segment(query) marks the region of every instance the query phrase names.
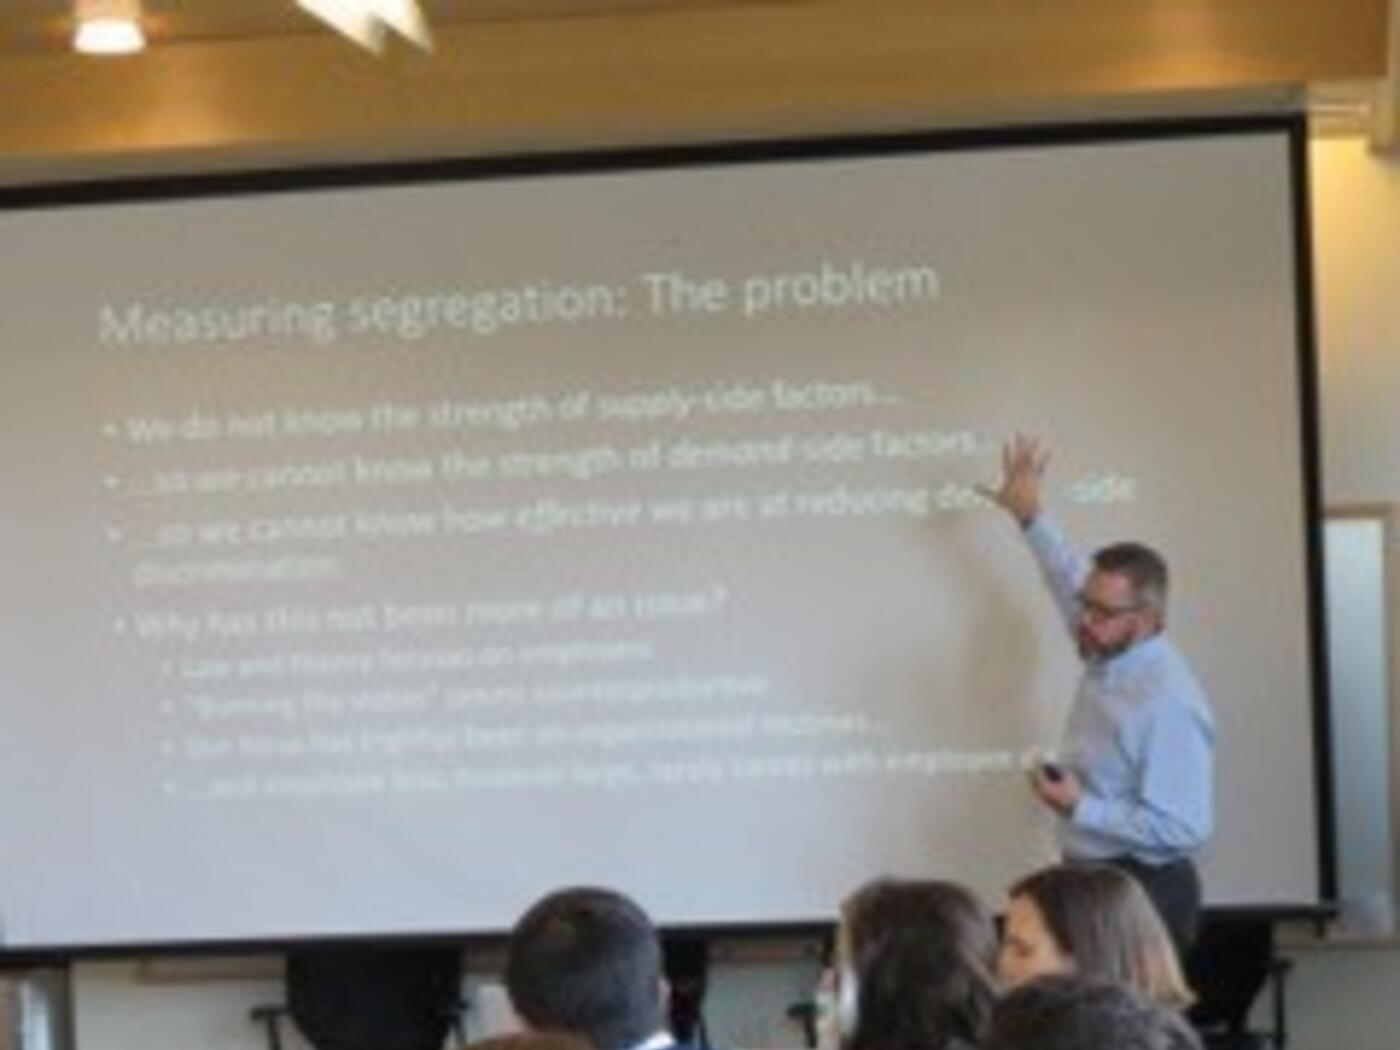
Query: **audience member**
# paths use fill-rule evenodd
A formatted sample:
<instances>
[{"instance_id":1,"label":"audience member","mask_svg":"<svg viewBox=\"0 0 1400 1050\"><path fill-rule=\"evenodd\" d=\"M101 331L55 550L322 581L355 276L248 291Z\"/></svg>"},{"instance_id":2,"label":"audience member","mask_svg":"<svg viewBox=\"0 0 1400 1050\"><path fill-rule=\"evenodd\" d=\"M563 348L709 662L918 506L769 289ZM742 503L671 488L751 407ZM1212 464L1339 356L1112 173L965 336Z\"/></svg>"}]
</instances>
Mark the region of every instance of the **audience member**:
<instances>
[{"instance_id":1,"label":"audience member","mask_svg":"<svg viewBox=\"0 0 1400 1050\"><path fill-rule=\"evenodd\" d=\"M837 944L836 1009L843 1050L948 1050L978 1044L996 995L994 976L996 945L994 927L982 906L970 892L950 882L877 880L854 892L842 905Z\"/></svg>"},{"instance_id":2,"label":"audience member","mask_svg":"<svg viewBox=\"0 0 1400 1050\"><path fill-rule=\"evenodd\" d=\"M517 1015L532 1030L564 1032L583 1038L599 1050L660 1050L674 1043L664 1025L666 997L660 940L648 916L638 905L617 892L599 888L568 888L548 895L533 905L517 923L509 940L506 965L506 988Z\"/></svg>"},{"instance_id":3,"label":"audience member","mask_svg":"<svg viewBox=\"0 0 1400 1050\"><path fill-rule=\"evenodd\" d=\"M1037 978L1009 992L995 1007L981 1050L1200 1050L1199 1039L1178 1013L1147 1001L1122 984L1067 976Z\"/></svg>"},{"instance_id":4,"label":"audience member","mask_svg":"<svg viewBox=\"0 0 1400 1050\"><path fill-rule=\"evenodd\" d=\"M1173 943L1149 897L1132 877L1115 867L1093 864L1069 864L1049 867L1033 873L1011 887L998 969L1004 983L1014 986L1041 975L1068 974L1123 983L1156 1004L1180 1011L1194 1000L1185 983Z\"/></svg>"}]
</instances>

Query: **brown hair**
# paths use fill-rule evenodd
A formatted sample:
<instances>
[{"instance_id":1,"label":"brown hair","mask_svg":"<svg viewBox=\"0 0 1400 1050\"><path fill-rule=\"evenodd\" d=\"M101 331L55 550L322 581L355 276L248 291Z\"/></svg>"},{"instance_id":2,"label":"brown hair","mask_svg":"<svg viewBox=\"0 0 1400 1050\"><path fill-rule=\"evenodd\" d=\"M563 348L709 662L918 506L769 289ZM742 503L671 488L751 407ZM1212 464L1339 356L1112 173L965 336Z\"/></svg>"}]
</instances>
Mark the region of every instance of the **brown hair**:
<instances>
[{"instance_id":1,"label":"brown hair","mask_svg":"<svg viewBox=\"0 0 1400 1050\"><path fill-rule=\"evenodd\" d=\"M867 884L846 899L842 907L842 941L857 990L855 1026L844 1041L844 1050L938 1050L959 1043L979 1043L995 999L993 968L996 949L995 930L984 908L971 892L952 882L881 879Z\"/></svg>"},{"instance_id":2,"label":"brown hair","mask_svg":"<svg viewBox=\"0 0 1400 1050\"><path fill-rule=\"evenodd\" d=\"M1010 991L996 1006L982 1050L1200 1050L1200 1041L1180 1014L1148 1001L1120 983L1064 975L1039 978Z\"/></svg>"},{"instance_id":3,"label":"brown hair","mask_svg":"<svg viewBox=\"0 0 1400 1050\"><path fill-rule=\"evenodd\" d=\"M1117 868L1100 864L1071 864L1046 867L1018 881L1009 891L1010 898L1023 897L1033 903L1059 950L1072 959L1080 976L1122 982L1157 1004L1182 1010L1195 1000L1184 980L1173 943L1148 895L1132 877Z\"/></svg>"}]
</instances>

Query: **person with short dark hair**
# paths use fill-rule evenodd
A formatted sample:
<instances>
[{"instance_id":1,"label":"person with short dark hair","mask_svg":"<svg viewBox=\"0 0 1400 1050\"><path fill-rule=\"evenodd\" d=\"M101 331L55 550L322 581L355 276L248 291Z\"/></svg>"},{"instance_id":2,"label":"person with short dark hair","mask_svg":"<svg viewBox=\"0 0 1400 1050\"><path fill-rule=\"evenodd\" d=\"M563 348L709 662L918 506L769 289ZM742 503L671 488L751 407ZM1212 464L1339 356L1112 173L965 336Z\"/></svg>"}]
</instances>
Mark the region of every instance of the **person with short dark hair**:
<instances>
[{"instance_id":1,"label":"person with short dark hair","mask_svg":"<svg viewBox=\"0 0 1400 1050\"><path fill-rule=\"evenodd\" d=\"M1200 1050L1200 1040L1178 1014L1146 1001L1121 984L1066 976L1040 978L1008 992L995 1007L981 1050Z\"/></svg>"},{"instance_id":2,"label":"person with short dark hair","mask_svg":"<svg viewBox=\"0 0 1400 1050\"><path fill-rule=\"evenodd\" d=\"M1073 636L1085 667L1068 719L1060 757L1031 771L1033 793L1058 816L1061 847L1066 860L1103 861L1125 869L1147 890L1183 955L1194 939L1201 903L1201 887L1193 858L1213 832L1214 720L1203 688L1166 633L1167 567L1160 555L1139 543L1107 546L1085 563L1043 511L1042 482L1050 454L1038 441L1018 436L1004 448L1001 483L978 490L1016 519Z\"/></svg>"},{"instance_id":3,"label":"person with short dark hair","mask_svg":"<svg viewBox=\"0 0 1400 1050\"><path fill-rule=\"evenodd\" d=\"M658 1050L673 1043L665 1027L665 991L660 940L648 916L635 902L612 890L580 886L551 893L530 907L511 932L505 970L506 987L515 1012L530 1029L571 1033L589 1041L598 1050Z\"/></svg>"},{"instance_id":4,"label":"person with short dark hair","mask_svg":"<svg viewBox=\"0 0 1400 1050\"><path fill-rule=\"evenodd\" d=\"M1184 1010L1194 999L1184 980L1174 946L1154 906L1140 885L1121 869L1099 864L1075 864L1046 867L1019 880L1010 888L998 967L1003 983L1013 987L1040 976L1068 974L1123 983L1153 1003L1175 1010Z\"/></svg>"},{"instance_id":5,"label":"person with short dark hair","mask_svg":"<svg viewBox=\"0 0 1400 1050\"><path fill-rule=\"evenodd\" d=\"M996 994L994 971L996 940L992 921L976 897L961 886L947 882L882 879L867 884L843 901L838 929L836 986L842 1050L951 1050L976 1046L987 1023Z\"/></svg>"}]
</instances>

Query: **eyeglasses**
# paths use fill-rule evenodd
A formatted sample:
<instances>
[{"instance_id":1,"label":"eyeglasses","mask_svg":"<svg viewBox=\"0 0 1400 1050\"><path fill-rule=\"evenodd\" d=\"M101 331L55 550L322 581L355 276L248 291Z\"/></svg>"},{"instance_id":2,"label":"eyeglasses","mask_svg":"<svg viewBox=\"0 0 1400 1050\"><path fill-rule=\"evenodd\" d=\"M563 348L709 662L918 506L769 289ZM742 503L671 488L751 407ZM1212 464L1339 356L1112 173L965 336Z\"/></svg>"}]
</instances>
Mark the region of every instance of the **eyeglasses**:
<instances>
[{"instance_id":1,"label":"eyeglasses","mask_svg":"<svg viewBox=\"0 0 1400 1050\"><path fill-rule=\"evenodd\" d=\"M1081 593L1077 598L1077 609L1080 616L1091 622L1101 623L1110 621L1118 617L1139 611L1143 608L1143 603L1137 602L1120 606L1109 605L1087 597Z\"/></svg>"}]
</instances>

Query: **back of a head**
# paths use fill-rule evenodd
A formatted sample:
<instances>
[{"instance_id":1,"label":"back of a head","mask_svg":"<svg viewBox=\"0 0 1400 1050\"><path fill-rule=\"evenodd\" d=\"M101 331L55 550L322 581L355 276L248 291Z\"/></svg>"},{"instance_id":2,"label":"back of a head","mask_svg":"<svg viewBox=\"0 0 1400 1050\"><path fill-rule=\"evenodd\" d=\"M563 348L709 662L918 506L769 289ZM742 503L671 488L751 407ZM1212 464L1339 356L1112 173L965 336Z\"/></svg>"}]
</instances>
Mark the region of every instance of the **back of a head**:
<instances>
[{"instance_id":1,"label":"back of a head","mask_svg":"<svg viewBox=\"0 0 1400 1050\"><path fill-rule=\"evenodd\" d=\"M1010 896L1030 898L1059 948L1073 959L1077 975L1087 978L1122 982L1151 1001L1175 1009L1183 1009L1194 1000L1185 983L1173 943L1152 902L1140 885L1127 873L1108 865L1075 863L1050 866L1023 878L1011 888Z\"/></svg>"},{"instance_id":2,"label":"back of a head","mask_svg":"<svg viewBox=\"0 0 1400 1050\"><path fill-rule=\"evenodd\" d=\"M994 966L997 939L990 918L975 897L963 887L948 882L879 880L863 887L843 903L841 933L846 966L840 980L854 983L854 1017L844 1039L847 1050L932 1050L979 1041L995 999Z\"/></svg>"},{"instance_id":3,"label":"back of a head","mask_svg":"<svg viewBox=\"0 0 1400 1050\"><path fill-rule=\"evenodd\" d=\"M570 888L550 894L531 907L517 923L510 937L505 972L507 990L517 1015L533 1029L572 1032L602 1050L627 1050L663 1029L662 968L660 941L650 919L638 905L615 891L598 888Z\"/></svg>"},{"instance_id":4,"label":"back of a head","mask_svg":"<svg viewBox=\"0 0 1400 1050\"><path fill-rule=\"evenodd\" d=\"M1066 976L1040 978L1012 990L996 1005L981 1050L1200 1050L1200 1041L1177 1013L1147 1001L1119 983Z\"/></svg>"}]
</instances>

